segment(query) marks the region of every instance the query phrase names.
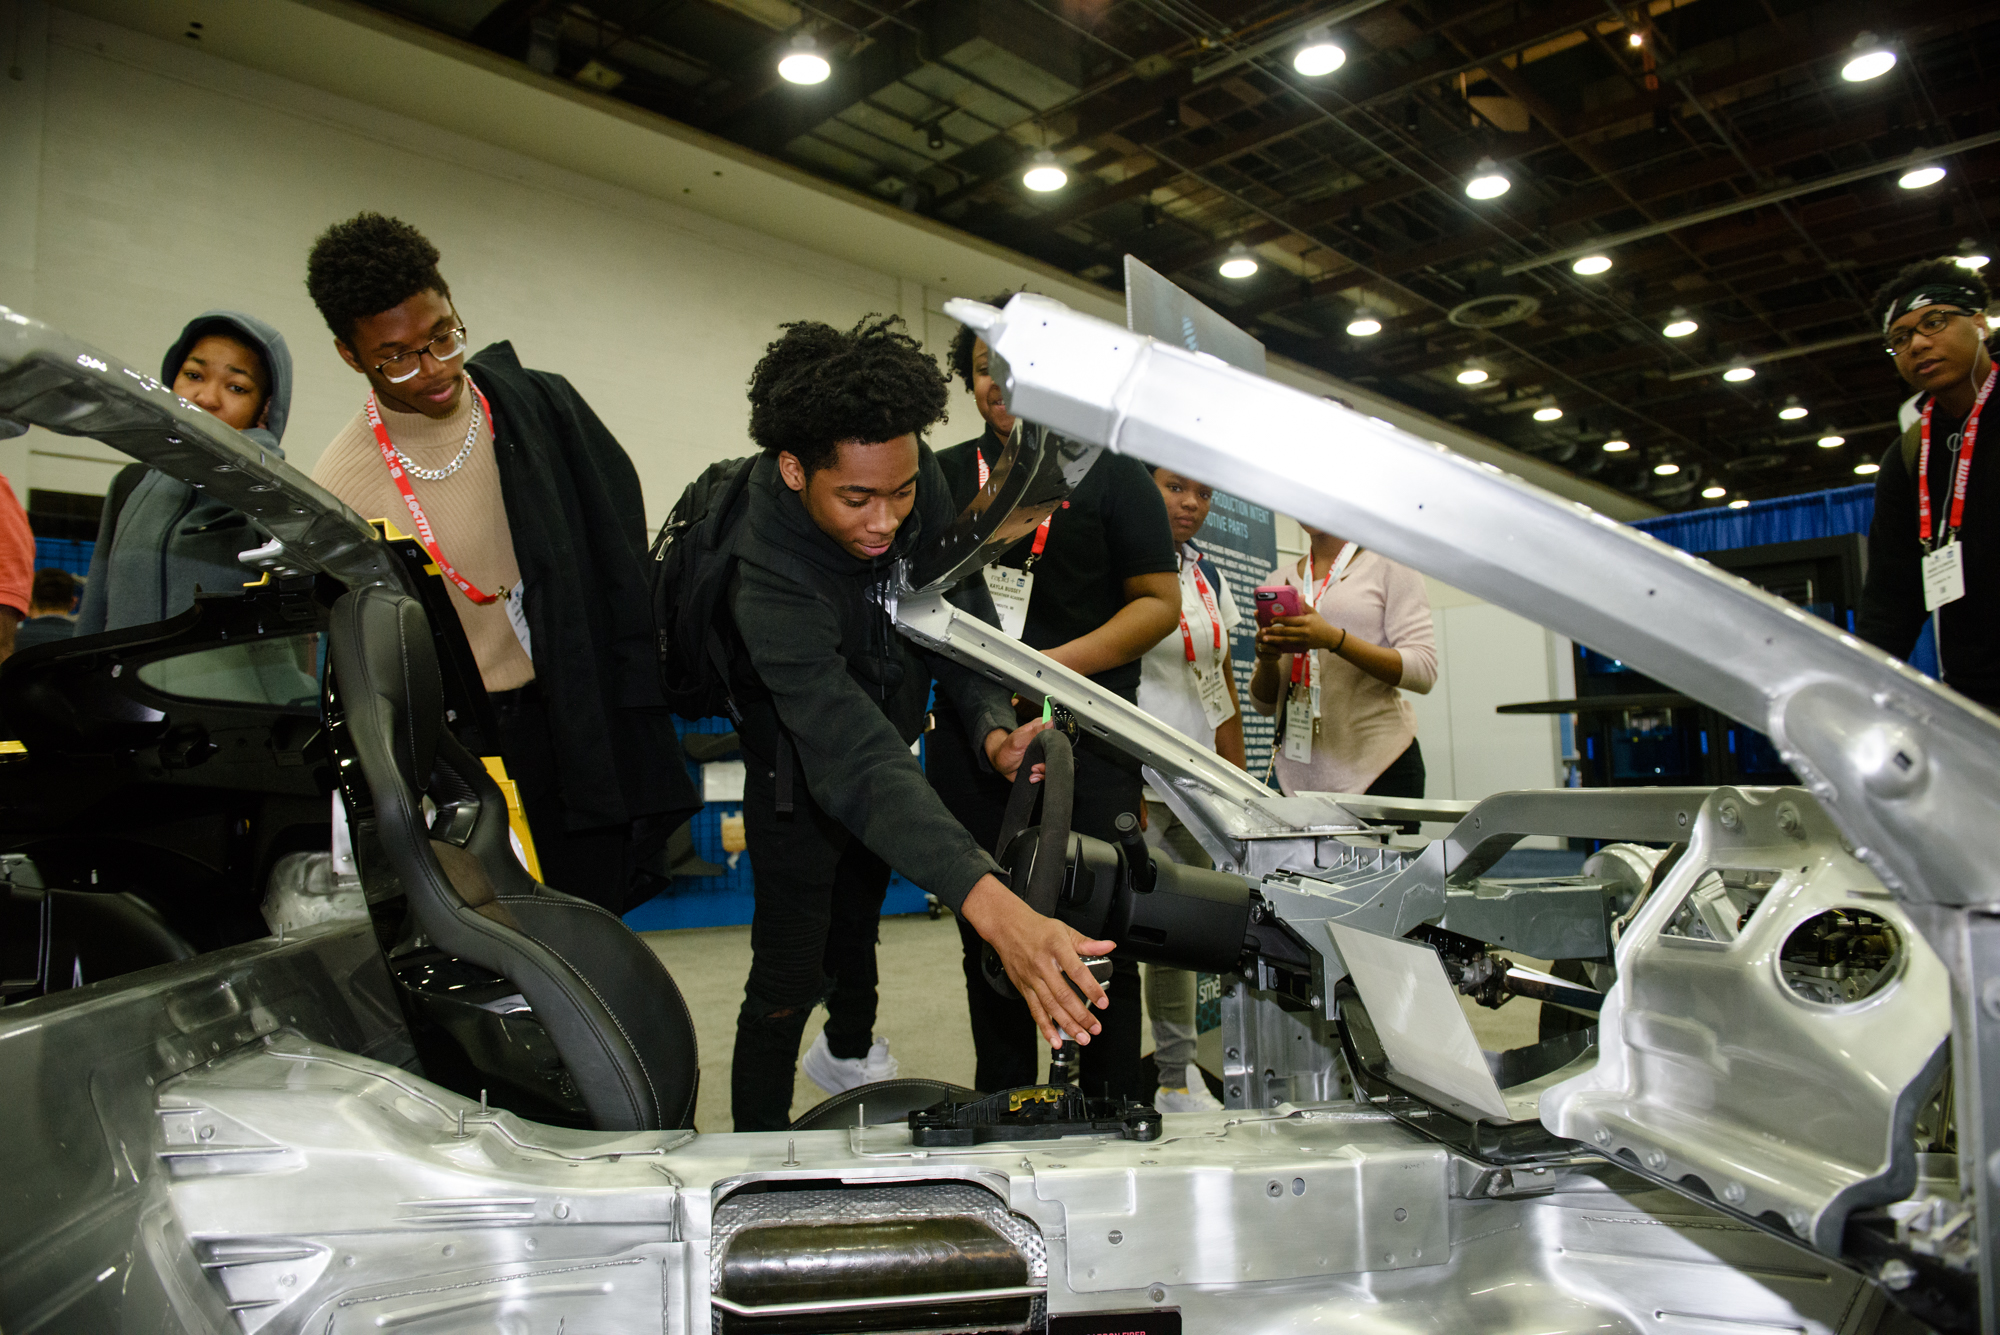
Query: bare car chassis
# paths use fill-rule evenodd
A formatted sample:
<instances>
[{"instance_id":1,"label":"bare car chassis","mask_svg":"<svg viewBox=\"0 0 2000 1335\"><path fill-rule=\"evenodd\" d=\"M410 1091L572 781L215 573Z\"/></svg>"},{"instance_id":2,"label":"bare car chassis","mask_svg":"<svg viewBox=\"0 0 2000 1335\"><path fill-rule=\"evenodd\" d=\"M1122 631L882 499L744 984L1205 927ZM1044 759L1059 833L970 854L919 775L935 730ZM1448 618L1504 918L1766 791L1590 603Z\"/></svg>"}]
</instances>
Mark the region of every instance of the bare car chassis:
<instances>
[{"instance_id":1,"label":"bare car chassis","mask_svg":"<svg viewBox=\"0 0 2000 1335\"><path fill-rule=\"evenodd\" d=\"M410 1040L358 885L344 864L318 898L274 885L277 934L0 1009L9 1205L0 1233L0 1326L22 1331L1170 1330L1839 1331L1944 1327L1998 1331L1992 1270L2000 973L1994 968L2000 721L1881 655L1714 569L1496 471L1312 397L1024 295L1001 312L966 304L953 312L982 328L1028 431L894 609L904 633L1059 704L1133 754L1246 897L1253 926L1224 1000L1227 1113L1172 1116L1149 1143L1104 1136L921 1150L900 1122L778 1135L589 1132L526 1121L413 1075ZM1347 536L1606 651L1772 735L1804 788L1503 793L1471 807L1275 794L942 599L942 593L1080 476L1098 446L1135 453ZM278 538L256 558L275 574L394 585L409 578L366 524L300 476L134 371L23 316L0 311L0 416L101 439L243 508ZM1586 1003L1597 1023L1519 1054L1480 1054L1455 993L1500 988ZM1524 884L1485 877L1501 851L1531 833L1617 840L1578 877ZM1451 833L1412 853L1382 847L1381 821L1453 819ZM1562 978L1531 977L1494 949L1582 965ZM912 1256L976 1235L945 1267L913 1278Z\"/></svg>"}]
</instances>

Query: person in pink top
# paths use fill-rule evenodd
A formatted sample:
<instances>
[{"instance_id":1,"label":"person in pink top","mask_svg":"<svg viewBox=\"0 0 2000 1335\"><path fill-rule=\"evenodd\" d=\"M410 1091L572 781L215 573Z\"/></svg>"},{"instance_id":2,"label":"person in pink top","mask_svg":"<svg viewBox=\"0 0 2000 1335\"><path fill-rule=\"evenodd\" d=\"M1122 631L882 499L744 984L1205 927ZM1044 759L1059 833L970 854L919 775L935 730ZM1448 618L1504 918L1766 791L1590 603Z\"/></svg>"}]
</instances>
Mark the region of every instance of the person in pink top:
<instances>
[{"instance_id":1,"label":"person in pink top","mask_svg":"<svg viewBox=\"0 0 2000 1335\"><path fill-rule=\"evenodd\" d=\"M0 475L0 661L10 656L14 650L17 626L26 618L30 604L35 565L35 541L26 515L6 478Z\"/></svg>"},{"instance_id":2,"label":"person in pink top","mask_svg":"<svg viewBox=\"0 0 2000 1335\"><path fill-rule=\"evenodd\" d=\"M1274 755L1275 776L1284 793L1311 791L1423 798L1425 775L1413 709L1402 692L1428 693L1437 679L1436 639L1422 575L1337 536L1306 528L1312 544L1306 558L1274 572L1270 580L1299 590L1300 615L1277 617L1258 631L1256 666L1250 686L1251 705L1263 715L1280 715Z\"/></svg>"}]
</instances>

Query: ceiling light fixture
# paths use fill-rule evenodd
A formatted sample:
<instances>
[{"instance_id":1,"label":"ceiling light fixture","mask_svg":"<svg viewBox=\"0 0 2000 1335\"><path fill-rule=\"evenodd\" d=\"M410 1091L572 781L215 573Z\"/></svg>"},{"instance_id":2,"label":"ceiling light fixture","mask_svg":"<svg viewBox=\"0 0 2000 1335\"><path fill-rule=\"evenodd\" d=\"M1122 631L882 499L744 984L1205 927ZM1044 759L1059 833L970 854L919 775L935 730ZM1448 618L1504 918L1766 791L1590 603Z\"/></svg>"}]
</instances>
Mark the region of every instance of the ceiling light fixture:
<instances>
[{"instance_id":1,"label":"ceiling light fixture","mask_svg":"<svg viewBox=\"0 0 2000 1335\"><path fill-rule=\"evenodd\" d=\"M1476 386L1484 383L1490 378L1487 370L1477 364L1470 364L1457 373L1456 379L1459 384L1467 386Z\"/></svg>"},{"instance_id":2,"label":"ceiling light fixture","mask_svg":"<svg viewBox=\"0 0 2000 1335\"><path fill-rule=\"evenodd\" d=\"M1664 336L1671 338L1680 338L1688 336L1696 332L1699 326L1684 307L1675 307L1670 314L1669 322L1661 329Z\"/></svg>"},{"instance_id":3,"label":"ceiling light fixture","mask_svg":"<svg viewBox=\"0 0 2000 1335\"><path fill-rule=\"evenodd\" d=\"M926 128L926 139L928 147L935 151L944 149L946 145L946 137L941 122L932 122Z\"/></svg>"},{"instance_id":4,"label":"ceiling light fixture","mask_svg":"<svg viewBox=\"0 0 2000 1335\"><path fill-rule=\"evenodd\" d=\"M1240 241L1231 245L1225 258L1219 266L1218 272L1225 278L1236 280L1248 278L1258 272L1258 263L1250 254L1246 246Z\"/></svg>"},{"instance_id":5,"label":"ceiling light fixture","mask_svg":"<svg viewBox=\"0 0 2000 1335\"><path fill-rule=\"evenodd\" d=\"M1563 411L1559 406L1549 405L1537 409L1533 415L1535 420L1539 422L1551 422L1561 419L1563 415Z\"/></svg>"},{"instance_id":6,"label":"ceiling light fixture","mask_svg":"<svg viewBox=\"0 0 2000 1335\"><path fill-rule=\"evenodd\" d=\"M1740 383L1749 381L1756 376L1757 370L1745 362L1740 360L1725 371L1722 378L1726 381L1732 383Z\"/></svg>"},{"instance_id":7,"label":"ceiling light fixture","mask_svg":"<svg viewBox=\"0 0 2000 1335\"><path fill-rule=\"evenodd\" d=\"M1584 276L1595 276L1609 271L1613 266L1612 260L1606 255L1597 254L1582 257L1573 262L1572 269L1574 273Z\"/></svg>"},{"instance_id":8,"label":"ceiling light fixture","mask_svg":"<svg viewBox=\"0 0 2000 1335\"><path fill-rule=\"evenodd\" d=\"M1821 437L1817 442L1818 447L1824 449L1831 449L1838 448L1845 444L1845 437L1835 434L1830 434Z\"/></svg>"},{"instance_id":9,"label":"ceiling light fixture","mask_svg":"<svg viewBox=\"0 0 2000 1335\"><path fill-rule=\"evenodd\" d=\"M1796 395L1789 395L1777 414L1782 420L1793 421L1801 419L1809 415L1809 410L1801 404Z\"/></svg>"},{"instance_id":10,"label":"ceiling light fixture","mask_svg":"<svg viewBox=\"0 0 2000 1335\"><path fill-rule=\"evenodd\" d=\"M1293 65L1296 72L1307 77L1320 77L1334 72L1344 64L1346 57L1344 50L1334 42L1328 27L1317 27L1305 34L1304 44L1294 56Z\"/></svg>"},{"instance_id":11,"label":"ceiling light fixture","mask_svg":"<svg viewBox=\"0 0 2000 1335\"><path fill-rule=\"evenodd\" d=\"M1489 200L1505 194L1511 188L1511 182L1491 158L1481 158L1475 166L1473 174L1464 187L1466 195L1476 200Z\"/></svg>"},{"instance_id":12,"label":"ceiling light fixture","mask_svg":"<svg viewBox=\"0 0 2000 1335\"><path fill-rule=\"evenodd\" d=\"M1727 495L1727 489L1719 485L1713 485L1703 488L1701 494L1704 499L1719 499Z\"/></svg>"},{"instance_id":13,"label":"ceiling light fixture","mask_svg":"<svg viewBox=\"0 0 2000 1335\"><path fill-rule=\"evenodd\" d=\"M1894 52L1879 44L1871 33L1863 33L1857 37L1852 49L1853 53L1841 69L1841 77L1848 82L1865 82L1879 77L1890 71L1898 61Z\"/></svg>"},{"instance_id":14,"label":"ceiling light fixture","mask_svg":"<svg viewBox=\"0 0 2000 1335\"><path fill-rule=\"evenodd\" d=\"M1677 463L1669 461L1660 463L1654 466L1653 471L1657 476L1671 476L1676 474L1680 471L1680 467Z\"/></svg>"},{"instance_id":15,"label":"ceiling light fixture","mask_svg":"<svg viewBox=\"0 0 2000 1335\"><path fill-rule=\"evenodd\" d=\"M1359 337L1370 337L1380 333L1382 329L1381 323L1372 317L1362 316L1350 322L1346 327L1346 331L1350 336Z\"/></svg>"},{"instance_id":16,"label":"ceiling light fixture","mask_svg":"<svg viewBox=\"0 0 2000 1335\"><path fill-rule=\"evenodd\" d=\"M1864 462L1855 465L1853 469L1854 475L1867 476L1880 472L1880 464L1873 462Z\"/></svg>"},{"instance_id":17,"label":"ceiling light fixture","mask_svg":"<svg viewBox=\"0 0 2000 1335\"><path fill-rule=\"evenodd\" d=\"M1962 240L1958 252L1953 258L1954 263L1964 269L1975 272L1982 270L1990 261L1990 256L1980 250L1977 241L1968 237Z\"/></svg>"},{"instance_id":18,"label":"ceiling light fixture","mask_svg":"<svg viewBox=\"0 0 2000 1335\"><path fill-rule=\"evenodd\" d=\"M1927 188L1943 180L1947 173L1944 167L1934 164L1930 164L1915 168L1901 176L1898 181L1900 187L1907 190L1918 190Z\"/></svg>"},{"instance_id":19,"label":"ceiling light fixture","mask_svg":"<svg viewBox=\"0 0 2000 1335\"><path fill-rule=\"evenodd\" d=\"M1629 441L1621 439L1612 439L1604 442L1602 448L1605 452L1616 453L1628 451L1632 448Z\"/></svg>"},{"instance_id":20,"label":"ceiling light fixture","mask_svg":"<svg viewBox=\"0 0 2000 1335\"><path fill-rule=\"evenodd\" d=\"M787 81L801 85L813 85L823 82L830 76L831 68L825 57L818 52L815 40L809 33L800 33L792 38L789 51L778 63L778 73Z\"/></svg>"},{"instance_id":21,"label":"ceiling light fixture","mask_svg":"<svg viewBox=\"0 0 2000 1335\"><path fill-rule=\"evenodd\" d=\"M1628 33L1628 46L1632 48L1638 48L1644 45L1644 37L1642 33L1636 30Z\"/></svg>"},{"instance_id":22,"label":"ceiling light fixture","mask_svg":"<svg viewBox=\"0 0 2000 1335\"><path fill-rule=\"evenodd\" d=\"M1749 500L1740 498L1728 501L1728 508L1736 510L1747 508L1751 503Z\"/></svg>"},{"instance_id":23,"label":"ceiling light fixture","mask_svg":"<svg viewBox=\"0 0 2000 1335\"><path fill-rule=\"evenodd\" d=\"M1061 189L1067 184L1068 178L1066 171L1058 164L1052 151L1043 148L1035 154L1022 179L1024 186L1031 191L1046 193Z\"/></svg>"}]
</instances>

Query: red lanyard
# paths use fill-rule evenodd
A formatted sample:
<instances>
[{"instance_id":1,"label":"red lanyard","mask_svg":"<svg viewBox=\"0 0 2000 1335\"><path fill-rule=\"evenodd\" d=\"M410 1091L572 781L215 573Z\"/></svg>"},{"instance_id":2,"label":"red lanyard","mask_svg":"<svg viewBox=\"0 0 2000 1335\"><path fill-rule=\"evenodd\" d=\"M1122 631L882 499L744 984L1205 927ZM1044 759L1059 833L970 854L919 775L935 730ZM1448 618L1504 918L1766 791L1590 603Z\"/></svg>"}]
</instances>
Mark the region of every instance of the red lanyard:
<instances>
[{"instance_id":1,"label":"red lanyard","mask_svg":"<svg viewBox=\"0 0 2000 1335\"><path fill-rule=\"evenodd\" d=\"M1981 411L2000 374L2000 364L1991 368L1962 429L1962 442L1953 476L1948 527L1955 534L1961 526L1970 465ZM1928 482L1932 414L1935 403L1934 397L1924 405L1921 418L1921 444L1917 477L1920 538L1928 547L1932 537L1932 513Z\"/></svg>"},{"instance_id":2,"label":"red lanyard","mask_svg":"<svg viewBox=\"0 0 2000 1335\"><path fill-rule=\"evenodd\" d=\"M401 464L381 418L375 397L372 390L364 404L365 414L376 439L391 478L405 502L418 538L441 571L475 605L486 605L498 601L504 595L483 593L457 571L444 556L422 507ZM468 374L465 381L476 396L490 430L493 420L489 405Z\"/></svg>"},{"instance_id":3,"label":"red lanyard","mask_svg":"<svg viewBox=\"0 0 2000 1335\"><path fill-rule=\"evenodd\" d=\"M1199 552L1193 554L1192 572L1197 591L1205 612L1209 616L1214 635L1214 647L1219 654L1223 644L1222 630L1218 602L1202 574L1199 563ZM1183 637L1187 662L1196 663L1196 651L1184 607L1180 617L1180 629Z\"/></svg>"},{"instance_id":4,"label":"red lanyard","mask_svg":"<svg viewBox=\"0 0 2000 1335\"><path fill-rule=\"evenodd\" d=\"M1351 563L1359 549L1350 541L1342 552L1340 557L1331 562L1327 574L1321 582L1309 605L1315 610L1329 587ZM1294 653L1291 680L1295 685L1303 680L1308 653ZM1311 573L1309 553L1306 558L1305 579L1309 581Z\"/></svg>"},{"instance_id":5,"label":"red lanyard","mask_svg":"<svg viewBox=\"0 0 2000 1335\"><path fill-rule=\"evenodd\" d=\"M1048 540L1053 512L1039 524L1034 536L1030 557L1025 564L1030 567L1042 554ZM977 467L978 487L983 491L990 477L990 468L980 451L975 447L975 456ZM1067 508L1068 502L1064 501L1062 507Z\"/></svg>"}]
</instances>

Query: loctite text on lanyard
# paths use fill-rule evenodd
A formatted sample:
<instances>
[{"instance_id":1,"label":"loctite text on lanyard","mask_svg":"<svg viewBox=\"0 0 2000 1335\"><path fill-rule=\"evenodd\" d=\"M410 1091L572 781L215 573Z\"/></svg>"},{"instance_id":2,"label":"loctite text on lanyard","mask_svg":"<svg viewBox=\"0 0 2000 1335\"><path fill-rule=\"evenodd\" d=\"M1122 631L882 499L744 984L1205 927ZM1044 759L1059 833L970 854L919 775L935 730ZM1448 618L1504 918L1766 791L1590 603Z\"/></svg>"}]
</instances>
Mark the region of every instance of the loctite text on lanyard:
<instances>
[{"instance_id":1,"label":"loctite text on lanyard","mask_svg":"<svg viewBox=\"0 0 2000 1335\"><path fill-rule=\"evenodd\" d=\"M453 567L442 552L420 502L416 496L383 423L375 397L372 391L365 401L364 411L383 457L391 479L404 501L419 540L444 575L474 604L485 605L498 601L505 593L486 593L477 588ZM487 400L467 374L466 383L478 399L480 410L490 425L493 419Z\"/></svg>"},{"instance_id":2,"label":"loctite text on lanyard","mask_svg":"<svg viewBox=\"0 0 2000 1335\"><path fill-rule=\"evenodd\" d=\"M1192 573L1199 598L1212 626L1214 647L1219 657L1223 644L1223 639L1218 600L1204 578L1199 563L1199 554L1195 553ZM1180 630L1183 637L1187 663L1197 663L1197 656L1185 609L1180 616Z\"/></svg>"},{"instance_id":3,"label":"loctite text on lanyard","mask_svg":"<svg viewBox=\"0 0 2000 1335\"><path fill-rule=\"evenodd\" d=\"M1036 560L1042 555L1048 540L1053 515L1052 513L1039 524L1034 537L1030 555L1024 564L1024 568L1031 568ZM983 490L989 480L991 471L981 451L975 449L975 458L977 466L977 479L979 488Z\"/></svg>"},{"instance_id":4,"label":"loctite text on lanyard","mask_svg":"<svg viewBox=\"0 0 2000 1335\"><path fill-rule=\"evenodd\" d=\"M1343 549L1340 555L1330 566L1328 571L1308 605L1315 610L1329 587L1339 581L1360 550L1357 544L1350 541ZM1316 655L1309 652L1293 654L1291 681L1295 685L1304 681L1308 661L1312 662L1312 672L1317 673ZM1307 557L1306 580L1310 581L1310 557Z\"/></svg>"},{"instance_id":5,"label":"loctite text on lanyard","mask_svg":"<svg viewBox=\"0 0 2000 1335\"><path fill-rule=\"evenodd\" d=\"M1996 364L1990 371L1962 428L1961 445L1953 476L1945 534L1956 534L1961 527L1968 478L1981 411L2000 374L2000 364ZM1928 548L1933 534L1932 508L1929 491L1929 468L1932 417L1935 401L1934 396L1924 407L1921 414L1920 449L1917 478L1920 539Z\"/></svg>"}]
</instances>

